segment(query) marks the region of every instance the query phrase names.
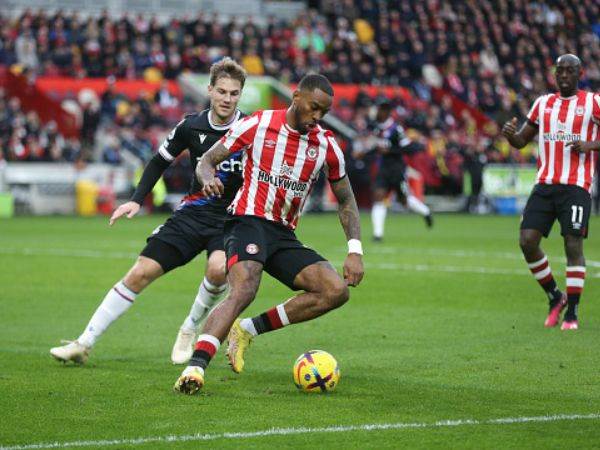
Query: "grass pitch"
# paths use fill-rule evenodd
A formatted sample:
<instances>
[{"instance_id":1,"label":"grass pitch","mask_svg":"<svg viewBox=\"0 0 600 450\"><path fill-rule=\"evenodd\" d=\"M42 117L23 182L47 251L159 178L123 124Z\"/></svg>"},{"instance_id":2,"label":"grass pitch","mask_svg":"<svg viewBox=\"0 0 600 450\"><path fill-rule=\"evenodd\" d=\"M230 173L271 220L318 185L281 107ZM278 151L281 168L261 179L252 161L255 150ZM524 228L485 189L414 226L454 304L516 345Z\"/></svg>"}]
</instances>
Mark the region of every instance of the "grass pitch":
<instances>
[{"instance_id":1,"label":"grass pitch","mask_svg":"<svg viewBox=\"0 0 600 450\"><path fill-rule=\"evenodd\" d=\"M111 229L104 218L22 218L0 221L0 446L11 447L55 443L57 448L277 448L558 448L600 448L600 244L600 220L593 218L586 250L588 273L580 310L580 331L568 333L542 327L546 312L546 299L521 259L517 243L518 217L438 216L434 230L427 231L419 217L394 215L389 218L385 243L371 245L368 215L363 217L366 273L362 286L353 290L349 304L317 320L258 337L249 350L243 375L230 372L222 348L207 372L207 383L201 395L188 397L170 390L182 368L169 364L170 349L204 271L204 255L161 279L139 296L134 307L114 325L98 343L86 367L61 366L47 352L63 338L76 339L108 289L123 276L144 244L144 239L166 217L156 216L123 220ZM292 382L292 363L301 352L314 348L329 351L339 360L342 376L338 389L330 395L308 395L297 391ZM334 214L302 218L298 236L340 267L346 252L342 231ZM246 312L253 315L289 297L292 293L265 274L258 298ZM564 260L558 227L544 244L557 280L564 287ZM577 418L551 418L556 415L588 415ZM364 427L392 423L390 429ZM276 428L271 434L250 434Z\"/></svg>"}]
</instances>

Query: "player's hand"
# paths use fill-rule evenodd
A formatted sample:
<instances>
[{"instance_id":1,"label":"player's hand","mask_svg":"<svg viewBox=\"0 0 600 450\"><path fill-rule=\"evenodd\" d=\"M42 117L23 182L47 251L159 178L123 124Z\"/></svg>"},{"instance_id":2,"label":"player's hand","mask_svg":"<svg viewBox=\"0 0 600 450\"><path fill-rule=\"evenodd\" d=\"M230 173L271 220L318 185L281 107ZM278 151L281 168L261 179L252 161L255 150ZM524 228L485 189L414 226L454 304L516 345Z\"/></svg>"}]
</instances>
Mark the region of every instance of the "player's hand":
<instances>
[{"instance_id":1,"label":"player's hand","mask_svg":"<svg viewBox=\"0 0 600 450\"><path fill-rule=\"evenodd\" d=\"M213 177L213 179L207 183L204 183L202 191L208 197L214 196L221 197L224 193L224 185L218 177Z\"/></svg>"},{"instance_id":2,"label":"player's hand","mask_svg":"<svg viewBox=\"0 0 600 450\"><path fill-rule=\"evenodd\" d=\"M506 137L506 138L510 138L514 136L516 134L517 130L518 123L516 117L514 117L509 121L508 121L503 125L502 130L502 135Z\"/></svg>"},{"instance_id":3,"label":"player's hand","mask_svg":"<svg viewBox=\"0 0 600 450\"><path fill-rule=\"evenodd\" d=\"M570 150L576 152L587 153L591 151L599 150L600 145L598 141L570 141L565 144L566 147L570 147Z\"/></svg>"},{"instance_id":4,"label":"player's hand","mask_svg":"<svg viewBox=\"0 0 600 450\"><path fill-rule=\"evenodd\" d=\"M344 279L349 286L358 286L360 283L364 275L364 268L362 259L362 255L355 253L349 253L344 263L343 269L343 273Z\"/></svg>"},{"instance_id":5,"label":"player's hand","mask_svg":"<svg viewBox=\"0 0 600 450\"><path fill-rule=\"evenodd\" d=\"M141 207L138 203L133 201L129 201L119 206L113 213L109 221L109 225L112 226L118 219L124 215L129 219L138 213Z\"/></svg>"}]
</instances>

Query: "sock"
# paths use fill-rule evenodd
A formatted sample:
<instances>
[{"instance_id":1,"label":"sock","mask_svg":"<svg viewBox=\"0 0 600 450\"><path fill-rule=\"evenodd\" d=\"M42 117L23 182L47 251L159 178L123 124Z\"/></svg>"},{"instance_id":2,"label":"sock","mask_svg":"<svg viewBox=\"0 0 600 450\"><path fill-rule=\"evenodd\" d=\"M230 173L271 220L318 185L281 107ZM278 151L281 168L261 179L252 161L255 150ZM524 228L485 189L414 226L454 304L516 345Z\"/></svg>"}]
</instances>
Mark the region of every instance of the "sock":
<instances>
[{"instance_id":1,"label":"sock","mask_svg":"<svg viewBox=\"0 0 600 450\"><path fill-rule=\"evenodd\" d=\"M379 238L383 237L385 220L387 212L387 208L384 202L375 202L372 207L371 215L373 231L373 236Z\"/></svg>"},{"instance_id":2,"label":"sock","mask_svg":"<svg viewBox=\"0 0 600 450\"><path fill-rule=\"evenodd\" d=\"M206 334L199 335L199 337L194 349L193 354L188 365L193 366L198 366L205 370L210 361L214 357L220 346L220 340L214 336Z\"/></svg>"},{"instance_id":3,"label":"sock","mask_svg":"<svg viewBox=\"0 0 600 450\"><path fill-rule=\"evenodd\" d=\"M281 328L287 325L290 323L282 303L276 307L269 310L253 318L246 318L241 321L240 324L243 328L254 336Z\"/></svg>"},{"instance_id":4,"label":"sock","mask_svg":"<svg viewBox=\"0 0 600 450\"><path fill-rule=\"evenodd\" d=\"M123 314L132 306L137 294L128 288L120 281L108 292L102 302L93 315L85 330L77 340L81 344L88 347L92 347L109 326Z\"/></svg>"},{"instance_id":5,"label":"sock","mask_svg":"<svg viewBox=\"0 0 600 450\"><path fill-rule=\"evenodd\" d=\"M200 286L196 297L188 315L184 321L181 327L188 330L195 331L200 323L226 290L229 285L226 284L219 286L210 283L205 276Z\"/></svg>"},{"instance_id":6,"label":"sock","mask_svg":"<svg viewBox=\"0 0 600 450\"><path fill-rule=\"evenodd\" d=\"M539 260L532 263L528 263L529 268L534 277L547 294L551 307L562 298L562 293L558 288L551 271L547 257L545 255Z\"/></svg>"},{"instance_id":7,"label":"sock","mask_svg":"<svg viewBox=\"0 0 600 450\"><path fill-rule=\"evenodd\" d=\"M583 290L586 271L586 266L566 266L566 286L568 303L567 304L567 310L565 314L565 320L570 321L577 320L578 306L581 294Z\"/></svg>"},{"instance_id":8,"label":"sock","mask_svg":"<svg viewBox=\"0 0 600 450\"><path fill-rule=\"evenodd\" d=\"M419 200L419 199L412 195L407 195L407 206L410 210L419 214L423 216L427 216L431 214L429 207Z\"/></svg>"}]
</instances>

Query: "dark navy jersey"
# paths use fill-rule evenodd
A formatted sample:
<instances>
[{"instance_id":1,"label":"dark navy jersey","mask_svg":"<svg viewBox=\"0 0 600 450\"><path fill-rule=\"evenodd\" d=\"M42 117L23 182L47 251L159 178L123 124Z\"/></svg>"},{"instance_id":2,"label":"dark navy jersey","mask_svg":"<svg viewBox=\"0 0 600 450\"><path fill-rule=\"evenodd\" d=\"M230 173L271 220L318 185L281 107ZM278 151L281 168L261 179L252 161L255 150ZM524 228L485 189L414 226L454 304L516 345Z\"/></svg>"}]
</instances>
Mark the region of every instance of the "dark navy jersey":
<instances>
[{"instance_id":1,"label":"dark navy jersey","mask_svg":"<svg viewBox=\"0 0 600 450\"><path fill-rule=\"evenodd\" d=\"M202 193L201 186L195 175L195 169L202 155L207 151L229 130L230 126L245 115L238 110L230 124L220 126L213 124L209 116L209 109L188 115L180 122L174 128L158 150L158 154L167 162L172 162L183 150L188 149L193 171L191 185L188 193L182 200L178 208L201 207L206 210L225 216L228 207L242 183L242 173L241 152L232 155L226 160L219 164L216 171L216 175L223 183L225 190L224 195L219 198L215 196L207 197Z\"/></svg>"},{"instance_id":2,"label":"dark navy jersey","mask_svg":"<svg viewBox=\"0 0 600 450\"><path fill-rule=\"evenodd\" d=\"M403 127L391 118L383 122L373 122L369 127L378 139L378 147L385 147L389 151L381 156L381 165L388 165L405 166L403 156L406 154L411 154L422 149L421 145L414 142L406 136Z\"/></svg>"}]
</instances>

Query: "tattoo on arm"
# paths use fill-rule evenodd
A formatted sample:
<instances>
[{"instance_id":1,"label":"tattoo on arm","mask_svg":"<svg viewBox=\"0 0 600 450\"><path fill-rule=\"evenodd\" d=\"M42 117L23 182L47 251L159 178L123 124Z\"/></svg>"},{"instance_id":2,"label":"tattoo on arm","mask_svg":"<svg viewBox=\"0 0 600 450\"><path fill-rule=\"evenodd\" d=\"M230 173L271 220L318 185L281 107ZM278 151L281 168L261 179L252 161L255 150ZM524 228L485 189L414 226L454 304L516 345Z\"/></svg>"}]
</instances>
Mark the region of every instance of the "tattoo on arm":
<instances>
[{"instance_id":1,"label":"tattoo on arm","mask_svg":"<svg viewBox=\"0 0 600 450\"><path fill-rule=\"evenodd\" d=\"M359 213L355 198L348 178L347 176L339 180L330 183L334 194L338 202L338 215L346 236L347 240L352 239L360 239L360 220Z\"/></svg>"},{"instance_id":2,"label":"tattoo on arm","mask_svg":"<svg viewBox=\"0 0 600 450\"><path fill-rule=\"evenodd\" d=\"M230 152L224 145L218 142L210 148L201 158L199 163L196 168L196 175L198 180L203 184L208 182L213 179L216 167L229 156Z\"/></svg>"}]
</instances>

